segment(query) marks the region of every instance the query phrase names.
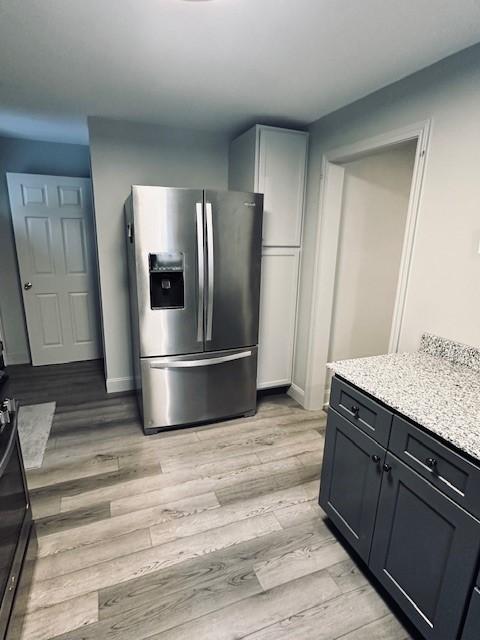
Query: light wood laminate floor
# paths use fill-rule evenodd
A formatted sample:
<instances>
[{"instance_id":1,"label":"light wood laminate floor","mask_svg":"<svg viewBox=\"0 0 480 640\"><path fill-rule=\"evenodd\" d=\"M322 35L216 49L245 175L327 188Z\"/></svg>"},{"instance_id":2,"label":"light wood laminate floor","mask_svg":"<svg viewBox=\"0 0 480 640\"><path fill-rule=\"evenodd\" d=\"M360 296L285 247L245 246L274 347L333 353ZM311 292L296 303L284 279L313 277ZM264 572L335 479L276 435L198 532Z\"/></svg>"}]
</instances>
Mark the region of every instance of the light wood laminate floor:
<instances>
[{"instance_id":1,"label":"light wood laminate floor","mask_svg":"<svg viewBox=\"0 0 480 640\"><path fill-rule=\"evenodd\" d=\"M43 467L27 474L39 539L38 558L22 636L23 640L188 640L285 640L403 640L411 637L328 526L317 503L325 421L324 412L307 412L285 395L262 397L256 416L205 427L179 430L145 438L142 434L133 395L106 395L99 362L37 368L12 366L14 394L25 402L57 401L57 409Z\"/></svg>"}]
</instances>

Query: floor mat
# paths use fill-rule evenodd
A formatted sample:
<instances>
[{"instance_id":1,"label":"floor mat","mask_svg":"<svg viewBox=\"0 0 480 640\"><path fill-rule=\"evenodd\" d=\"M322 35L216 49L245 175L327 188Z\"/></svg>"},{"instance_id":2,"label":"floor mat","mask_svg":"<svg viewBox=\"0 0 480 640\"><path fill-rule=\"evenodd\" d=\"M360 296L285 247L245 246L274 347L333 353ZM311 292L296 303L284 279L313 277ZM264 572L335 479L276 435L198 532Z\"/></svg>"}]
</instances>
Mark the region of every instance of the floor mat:
<instances>
[{"instance_id":1,"label":"floor mat","mask_svg":"<svg viewBox=\"0 0 480 640\"><path fill-rule=\"evenodd\" d=\"M18 428L25 468L30 469L41 468L45 451L51 428L56 405L55 401L33 405L21 406L19 410L18 424Z\"/></svg>"}]
</instances>

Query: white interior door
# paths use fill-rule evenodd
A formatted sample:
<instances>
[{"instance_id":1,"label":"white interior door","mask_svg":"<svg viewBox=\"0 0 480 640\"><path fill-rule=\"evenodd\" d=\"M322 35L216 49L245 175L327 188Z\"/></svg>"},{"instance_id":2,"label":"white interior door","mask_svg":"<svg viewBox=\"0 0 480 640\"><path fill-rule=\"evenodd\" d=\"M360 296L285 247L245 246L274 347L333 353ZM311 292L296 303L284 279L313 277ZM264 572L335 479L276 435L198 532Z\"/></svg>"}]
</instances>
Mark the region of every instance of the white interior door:
<instances>
[{"instance_id":1,"label":"white interior door","mask_svg":"<svg viewBox=\"0 0 480 640\"><path fill-rule=\"evenodd\" d=\"M93 359L101 356L96 268L94 250L91 187L89 179L9 173L7 179L28 333L33 366Z\"/></svg>"}]
</instances>

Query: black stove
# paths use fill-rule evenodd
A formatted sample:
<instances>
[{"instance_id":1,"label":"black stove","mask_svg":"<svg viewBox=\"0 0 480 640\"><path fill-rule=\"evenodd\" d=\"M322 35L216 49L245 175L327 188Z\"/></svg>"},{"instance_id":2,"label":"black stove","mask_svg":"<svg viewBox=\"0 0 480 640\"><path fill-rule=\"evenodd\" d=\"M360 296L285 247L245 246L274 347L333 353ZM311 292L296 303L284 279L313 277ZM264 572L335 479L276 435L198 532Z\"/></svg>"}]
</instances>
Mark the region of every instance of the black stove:
<instances>
[{"instance_id":1,"label":"black stove","mask_svg":"<svg viewBox=\"0 0 480 640\"><path fill-rule=\"evenodd\" d=\"M35 537L33 533L31 509L18 433L18 403L9 395L9 382L8 373L4 365L2 343L0 342L0 513L0 639L14 640L20 636L23 610L33 567L33 561L27 560L27 548L29 558L35 556ZM22 597L17 597L20 577L22 585Z\"/></svg>"}]
</instances>

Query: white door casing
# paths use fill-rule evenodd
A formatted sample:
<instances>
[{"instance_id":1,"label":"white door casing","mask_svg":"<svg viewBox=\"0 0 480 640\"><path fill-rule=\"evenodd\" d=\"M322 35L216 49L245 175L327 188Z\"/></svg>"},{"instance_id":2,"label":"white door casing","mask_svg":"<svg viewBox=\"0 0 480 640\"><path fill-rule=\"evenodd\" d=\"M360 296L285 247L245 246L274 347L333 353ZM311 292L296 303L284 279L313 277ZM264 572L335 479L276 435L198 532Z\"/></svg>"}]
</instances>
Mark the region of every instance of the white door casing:
<instances>
[{"instance_id":1,"label":"white door casing","mask_svg":"<svg viewBox=\"0 0 480 640\"><path fill-rule=\"evenodd\" d=\"M341 164L370 153L408 141L417 140L417 148L413 172L406 226L389 347L389 352L396 352L398 349L407 294L410 269L421 196L421 191L427 154L430 126L430 121L426 120L401 129L394 130L353 144L331 150L322 159L322 177L319 200L319 221L317 226L315 246L315 259L313 271L312 296L306 367L306 376L303 405L306 409L313 410L321 409L326 403L326 390L328 350L330 343L338 246L341 216L343 192L344 169Z\"/></svg>"},{"instance_id":2,"label":"white door casing","mask_svg":"<svg viewBox=\"0 0 480 640\"><path fill-rule=\"evenodd\" d=\"M43 365L93 359L101 356L99 322L98 293L94 247L91 183L89 179L25 174L7 173L7 180L31 356L33 365Z\"/></svg>"}]
</instances>

